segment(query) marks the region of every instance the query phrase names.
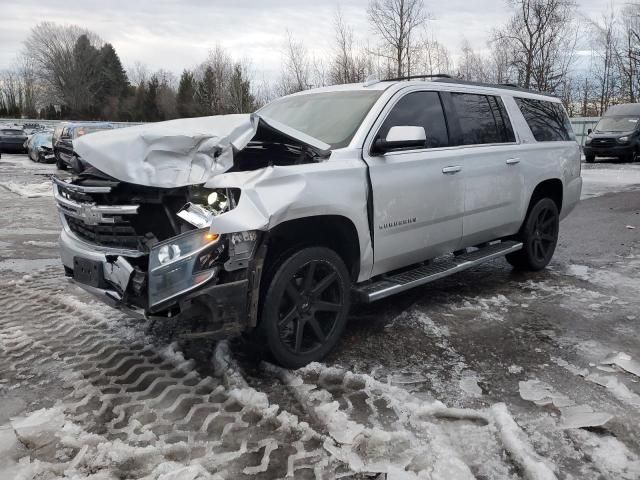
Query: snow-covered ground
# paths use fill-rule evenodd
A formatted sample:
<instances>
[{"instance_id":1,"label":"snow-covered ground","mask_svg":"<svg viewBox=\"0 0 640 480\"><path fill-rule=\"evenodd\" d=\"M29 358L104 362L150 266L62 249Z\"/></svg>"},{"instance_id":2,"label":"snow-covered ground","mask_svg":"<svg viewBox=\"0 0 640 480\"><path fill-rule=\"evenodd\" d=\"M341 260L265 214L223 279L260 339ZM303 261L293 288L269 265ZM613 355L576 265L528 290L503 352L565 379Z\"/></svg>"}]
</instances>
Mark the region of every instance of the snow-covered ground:
<instances>
[{"instance_id":1,"label":"snow-covered ground","mask_svg":"<svg viewBox=\"0 0 640 480\"><path fill-rule=\"evenodd\" d=\"M623 228L609 232L612 242L595 259L572 247L572 226L563 224L564 243L550 269L534 274L514 274L502 260L355 311L339 348L323 362L295 371L282 369L259 357L240 338L229 342L181 341L176 332L181 326L159 321L154 325L136 322L101 304L64 280L56 250L57 217L51 196L25 196L4 187L0 194L5 213L0 221L0 480L145 478L151 480L235 479L239 478L466 479L640 479L640 334L638 330L640 278L640 231L625 229L640 212L640 202L609 207ZM598 164L583 168L587 196L640 189L638 165ZM30 163L25 157L4 155L0 161L0 182L28 186L43 184L54 167ZM606 199L594 198L580 205L572 216L589 222L591 208ZM624 247L613 238L621 231L626 234Z\"/></svg>"},{"instance_id":2,"label":"snow-covered ground","mask_svg":"<svg viewBox=\"0 0 640 480\"><path fill-rule=\"evenodd\" d=\"M583 163L582 171L583 183L582 198L584 199L605 194L640 189L640 163L601 163L589 164Z\"/></svg>"}]
</instances>

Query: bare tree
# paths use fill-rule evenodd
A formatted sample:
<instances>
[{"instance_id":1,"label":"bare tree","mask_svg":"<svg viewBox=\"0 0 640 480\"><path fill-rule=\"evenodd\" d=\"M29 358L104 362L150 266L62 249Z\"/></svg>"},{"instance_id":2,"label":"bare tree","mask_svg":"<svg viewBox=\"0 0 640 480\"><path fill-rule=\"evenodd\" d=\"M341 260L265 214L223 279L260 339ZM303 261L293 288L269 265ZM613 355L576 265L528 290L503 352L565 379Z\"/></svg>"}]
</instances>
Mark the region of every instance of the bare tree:
<instances>
[{"instance_id":1,"label":"bare tree","mask_svg":"<svg viewBox=\"0 0 640 480\"><path fill-rule=\"evenodd\" d=\"M335 38L334 55L330 66L329 77L330 82L334 84L338 84L362 82L366 79L367 71L367 60L364 54L357 51L355 44L353 30L345 21L340 9L338 8L334 17L334 26Z\"/></svg>"},{"instance_id":2,"label":"bare tree","mask_svg":"<svg viewBox=\"0 0 640 480\"><path fill-rule=\"evenodd\" d=\"M78 61L79 52L77 48L79 39L84 36L91 47L95 48L101 46L103 42L96 34L77 26L61 26L48 22L44 22L34 27L25 43L25 55L35 68L38 73L38 77L51 103L66 104L73 107L86 103L86 92L84 88L86 79L86 65Z\"/></svg>"},{"instance_id":3,"label":"bare tree","mask_svg":"<svg viewBox=\"0 0 640 480\"><path fill-rule=\"evenodd\" d=\"M500 46L507 47L512 54L511 63L517 72L519 83L526 88L536 88L543 91L555 91L556 87L561 84L571 65L577 41L577 30L573 22L575 6L573 0L508 0L514 12L509 22L501 29L494 31L493 42L500 42Z\"/></svg>"},{"instance_id":4,"label":"bare tree","mask_svg":"<svg viewBox=\"0 0 640 480\"><path fill-rule=\"evenodd\" d=\"M287 38L283 54L283 63L280 84L280 89L282 95L298 92L310 88L311 84L311 62L309 58L309 54L303 42L295 39L289 30L287 30Z\"/></svg>"},{"instance_id":5,"label":"bare tree","mask_svg":"<svg viewBox=\"0 0 640 480\"><path fill-rule=\"evenodd\" d=\"M449 52L445 46L432 37L430 37L425 29L421 40L417 43L412 63L418 72L431 75L438 74L452 74L454 69L453 62Z\"/></svg>"},{"instance_id":6,"label":"bare tree","mask_svg":"<svg viewBox=\"0 0 640 480\"><path fill-rule=\"evenodd\" d=\"M137 60L135 63L127 68L127 75L130 82L132 86L137 87L145 83L150 79L151 75L149 68L147 65Z\"/></svg>"},{"instance_id":7,"label":"bare tree","mask_svg":"<svg viewBox=\"0 0 640 480\"><path fill-rule=\"evenodd\" d=\"M618 72L616 65L618 46L617 42L618 40L616 24L613 9L609 9L602 17L601 22L593 21L591 23L593 34L592 38L593 40L592 51L594 58L594 66L593 73L599 89L599 111L601 115L614 100L619 81Z\"/></svg>"},{"instance_id":8,"label":"bare tree","mask_svg":"<svg viewBox=\"0 0 640 480\"><path fill-rule=\"evenodd\" d=\"M467 39L462 39L461 56L458 68L458 76L465 80L474 81L487 81L488 77L485 68L485 61L480 54L476 53Z\"/></svg>"},{"instance_id":9,"label":"bare tree","mask_svg":"<svg viewBox=\"0 0 640 480\"><path fill-rule=\"evenodd\" d=\"M417 29L427 20L423 0L371 0L368 7L368 17L373 30L381 37L383 49L377 53L394 61L395 72L398 77L411 74L412 53L416 50L413 42L417 41Z\"/></svg>"}]
</instances>

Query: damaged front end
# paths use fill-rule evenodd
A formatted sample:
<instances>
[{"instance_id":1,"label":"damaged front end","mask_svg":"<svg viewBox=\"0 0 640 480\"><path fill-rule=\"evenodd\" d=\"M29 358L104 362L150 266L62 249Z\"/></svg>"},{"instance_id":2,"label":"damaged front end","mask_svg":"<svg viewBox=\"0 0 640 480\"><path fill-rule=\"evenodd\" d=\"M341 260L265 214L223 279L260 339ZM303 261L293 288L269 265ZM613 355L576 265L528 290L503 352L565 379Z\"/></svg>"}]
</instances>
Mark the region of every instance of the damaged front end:
<instances>
[{"instance_id":1,"label":"damaged front end","mask_svg":"<svg viewBox=\"0 0 640 480\"><path fill-rule=\"evenodd\" d=\"M61 238L61 253L66 273L79 285L112 305L138 317L174 317L188 313L190 317L199 315L207 319L208 328L240 331L252 326L255 315L250 306L258 303L251 298L258 293L252 282L261 268L261 261L256 251L262 232L248 231L219 234L210 231L211 218L236 208L241 192L237 189L207 189L201 186L190 186L171 189L140 186L84 174L70 182L54 177L54 193L63 227Z\"/></svg>"},{"instance_id":2,"label":"damaged front end","mask_svg":"<svg viewBox=\"0 0 640 480\"><path fill-rule=\"evenodd\" d=\"M66 273L80 286L97 295L103 300L138 317L200 316L206 320L206 330L227 333L246 330L256 325L260 277L266 250L265 239L269 215L256 198L243 199L242 183L227 185L220 177L249 174L254 182L274 165L290 166L318 161L329 156L329 146L307 138L297 139L283 126L278 129L256 116L232 116L227 120L212 117L197 123L191 119L93 134L77 143L86 169L71 179L54 178L54 194L63 227L60 241L62 258ZM226 134L217 136L204 130L215 125Z\"/></svg>"}]
</instances>

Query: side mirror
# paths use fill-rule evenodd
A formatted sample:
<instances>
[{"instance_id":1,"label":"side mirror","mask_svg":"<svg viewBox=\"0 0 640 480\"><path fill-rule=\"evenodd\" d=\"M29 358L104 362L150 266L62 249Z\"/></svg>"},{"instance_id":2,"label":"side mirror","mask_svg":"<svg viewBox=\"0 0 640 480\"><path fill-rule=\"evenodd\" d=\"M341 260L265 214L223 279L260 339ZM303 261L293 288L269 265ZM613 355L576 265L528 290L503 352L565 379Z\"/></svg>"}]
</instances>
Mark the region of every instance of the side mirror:
<instances>
[{"instance_id":1,"label":"side mirror","mask_svg":"<svg viewBox=\"0 0 640 480\"><path fill-rule=\"evenodd\" d=\"M589 136L592 132L592 130L590 127L587 131L587 133Z\"/></svg>"},{"instance_id":2,"label":"side mirror","mask_svg":"<svg viewBox=\"0 0 640 480\"><path fill-rule=\"evenodd\" d=\"M426 138L426 133L424 128L420 126L394 126L389 131L385 139L377 138L374 143L375 151L381 153L394 149L420 148L425 146Z\"/></svg>"}]
</instances>

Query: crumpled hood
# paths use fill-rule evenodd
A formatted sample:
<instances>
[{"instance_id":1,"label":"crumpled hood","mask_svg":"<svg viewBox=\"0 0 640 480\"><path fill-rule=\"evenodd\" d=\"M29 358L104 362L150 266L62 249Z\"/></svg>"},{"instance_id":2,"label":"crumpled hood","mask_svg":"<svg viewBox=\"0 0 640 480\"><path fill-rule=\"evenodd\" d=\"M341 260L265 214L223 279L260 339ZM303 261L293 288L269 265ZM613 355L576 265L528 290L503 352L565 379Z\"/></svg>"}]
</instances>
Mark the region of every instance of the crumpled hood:
<instances>
[{"instance_id":1,"label":"crumpled hood","mask_svg":"<svg viewBox=\"0 0 640 480\"><path fill-rule=\"evenodd\" d=\"M255 135L258 124L258 117L247 114L234 114L174 120L92 133L74 141L74 150L83 160L99 170L119 180L140 185L170 188L203 183L217 174L225 172L233 166L233 151L243 149Z\"/></svg>"}]
</instances>

